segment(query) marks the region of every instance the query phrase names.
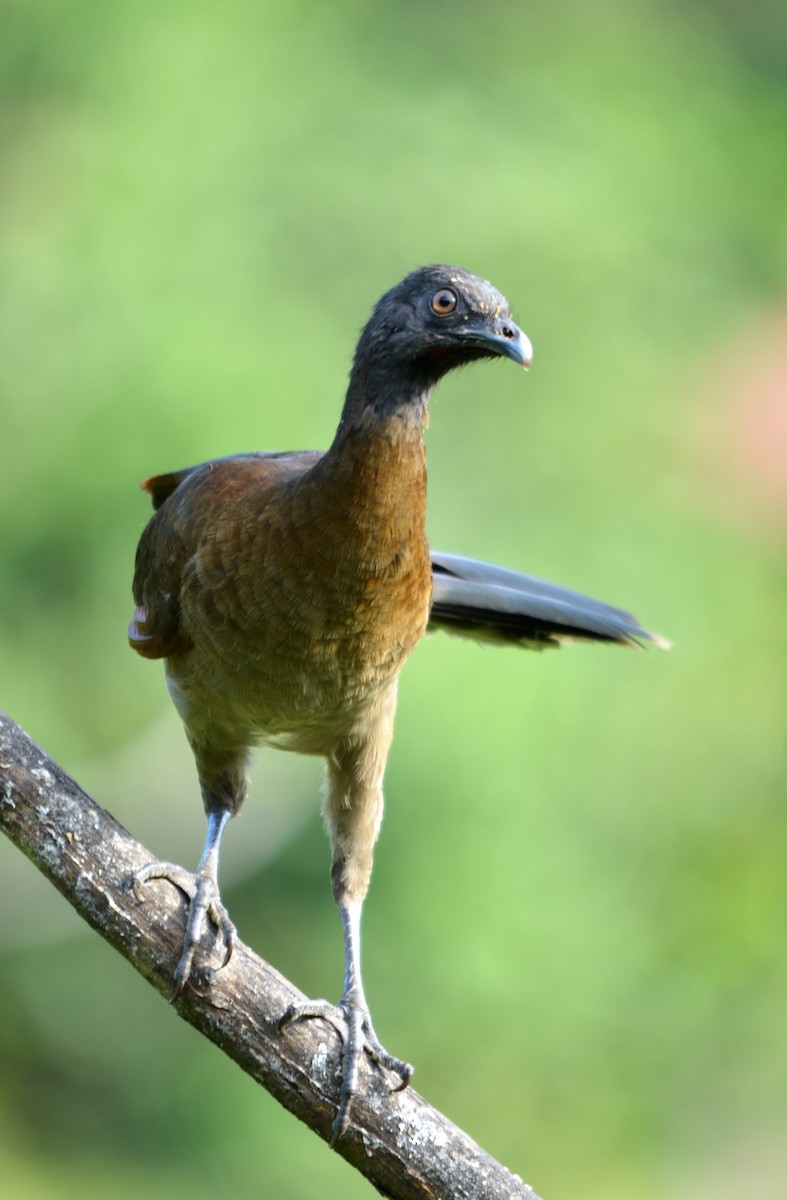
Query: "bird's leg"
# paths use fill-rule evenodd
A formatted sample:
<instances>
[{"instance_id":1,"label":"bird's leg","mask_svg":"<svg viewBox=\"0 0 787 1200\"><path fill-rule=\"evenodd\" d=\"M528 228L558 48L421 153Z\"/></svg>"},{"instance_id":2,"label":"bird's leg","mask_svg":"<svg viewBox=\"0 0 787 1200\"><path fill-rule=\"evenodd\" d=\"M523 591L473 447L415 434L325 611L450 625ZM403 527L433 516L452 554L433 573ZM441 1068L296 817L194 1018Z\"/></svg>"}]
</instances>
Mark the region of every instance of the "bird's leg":
<instances>
[{"instance_id":1,"label":"bird's leg","mask_svg":"<svg viewBox=\"0 0 787 1200\"><path fill-rule=\"evenodd\" d=\"M347 1025L347 1034L344 1042L342 1086L339 1109L333 1125L335 1137L340 1137L347 1123L351 1101L358 1088L358 1078L361 1053L365 1049L374 1062L400 1077L400 1082L393 1090L398 1091L408 1086L413 1074L412 1065L389 1054L381 1044L374 1030L362 982L360 929L362 905L359 901L339 904L345 943L345 980L339 1008L344 1013Z\"/></svg>"},{"instance_id":2,"label":"bird's leg","mask_svg":"<svg viewBox=\"0 0 787 1200\"><path fill-rule=\"evenodd\" d=\"M134 887L137 892L139 885L152 879L165 878L184 893L189 901L188 918L181 956L174 973L174 988L170 999L174 1000L181 994L190 976L196 951L200 944L205 928L206 918L210 918L220 934L224 947L224 957L221 967L226 966L232 954L236 939L236 931L220 898L217 876L221 837L232 813L228 808L213 808L208 811L208 827L202 854L196 872L192 874L176 864L165 862L152 863L138 871L134 878Z\"/></svg>"},{"instance_id":3,"label":"bird's leg","mask_svg":"<svg viewBox=\"0 0 787 1200\"><path fill-rule=\"evenodd\" d=\"M290 1006L280 1023L281 1027L292 1021L318 1017L323 1018L335 1027L342 1040L342 1075L338 1109L332 1125L332 1143L336 1142L346 1129L349 1120L352 1101L358 1090L360 1060L364 1049L374 1062L399 1076L399 1083L391 1090L398 1091L408 1086L413 1074L412 1065L390 1054L381 1044L374 1030L362 982L360 951L360 924L362 905L357 902L339 905L345 940L345 980L342 995L336 1007L325 1001L316 1000ZM340 1024L337 1020L337 1009L343 1018Z\"/></svg>"},{"instance_id":4,"label":"bird's leg","mask_svg":"<svg viewBox=\"0 0 787 1200\"><path fill-rule=\"evenodd\" d=\"M334 1142L341 1136L348 1124L352 1100L358 1089L360 1061L364 1048L374 1062L399 1076L398 1091L407 1086L413 1074L413 1066L387 1053L375 1034L362 982L360 927L362 907L370 879L374 846L382 815L382 776L391 736L395 691L381 698L378 722L372 734L342 745L329 760L324 815L332 849L332 890L342 921L345 951L344 985L338 1008L342 1021L337 1021L337 1008L322 1000L292 1006L282 1018L282 1026L293 1020L321 1017L338 1028L343 1043L342 1078L338 1109L332 1128Z\"/></svg>"}]
</instances>

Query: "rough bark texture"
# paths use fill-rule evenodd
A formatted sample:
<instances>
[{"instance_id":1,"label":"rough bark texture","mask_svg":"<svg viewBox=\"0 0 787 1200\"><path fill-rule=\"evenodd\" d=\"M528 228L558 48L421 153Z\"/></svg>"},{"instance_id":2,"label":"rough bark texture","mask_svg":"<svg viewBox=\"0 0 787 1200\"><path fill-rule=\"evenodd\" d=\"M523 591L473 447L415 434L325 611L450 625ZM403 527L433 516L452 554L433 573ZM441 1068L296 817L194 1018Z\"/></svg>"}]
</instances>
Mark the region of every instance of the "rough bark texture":
<instances>
[{"instance_id":1,"label":"rough bark texture","mask_svg":"<svg viewBox=\"0 0 787 1200\"><path fill-rule=\"evenodd\" d=\"M144 904L136 897L130 881L136 870L154 858L0 711L0 826L88 923L108 941L161 993L168 996L185 928L185 900L175 888L163 880L146 885ZM175 1004L177 1013L217 1045L281 1103L327 1142L337 1101L340 1048L337 1032L324 1021L312 1020L278 1029L281 1016L293 1002L305 999L294 986L240 942L227 968L215 972L203 968ZM361 1091L353 1104L351 1124L335 1149L385 1196L399 1200L539 1200L531 1188L503 1167L412 1089L394 1093L384 1073L367 1061L362 1066Z\"/></svg>"}]
</instances>

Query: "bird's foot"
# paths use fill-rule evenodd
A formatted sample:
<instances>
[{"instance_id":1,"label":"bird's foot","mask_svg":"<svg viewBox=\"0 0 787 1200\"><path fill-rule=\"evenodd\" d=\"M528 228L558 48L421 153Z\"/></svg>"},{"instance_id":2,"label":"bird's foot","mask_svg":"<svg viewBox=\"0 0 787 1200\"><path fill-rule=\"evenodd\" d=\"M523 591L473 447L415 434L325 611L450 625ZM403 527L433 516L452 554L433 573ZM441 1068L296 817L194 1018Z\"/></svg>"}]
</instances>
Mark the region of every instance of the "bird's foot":
<instances>
[{"instance_id":1,"label":"bird's foot","mask_svg":"<svg viewBox=\"0 0 787 1200\"><path fill-rule=\"evenodd\" d=\"M174 973L174 987L170 999L171 1003L180 996L190 977L196 952L202 940L208 917L216 928L224 948L224 958L219 967L225 967L230 960L237 938L236 929L221 901L217 881L211 875L200 872L194 875L176 864L164 862L155 862L141 869L134 874L133 885L135 893L141 901L140 886L153 879L166 879L182 892L189 901L187 926L180 959Z\"/></svg>"},{"instance_id":2,"label":"bird's foot","mask_svg":"<svg viewBox=\"0 0 787 1200\"><path fill-rule=\"evenodd\" d=\"M280 1029L291 1023L306 1019L323 1018L337 1030L342 1042L342 1071L338 1110L332 1125L331 1145L335 1144L345 1131L349 1122L352 1101L358 1090L360 1060L364 1050L372 1061L399 1077L399 1082L391 1090L395 1092L405 1089L409 1084L414 1071L413 1066L386 1051L375 1034L367 1005L344 996L336 1007L323 999L291 1005L280 1020Z\"/></svg>"}]
</instances>

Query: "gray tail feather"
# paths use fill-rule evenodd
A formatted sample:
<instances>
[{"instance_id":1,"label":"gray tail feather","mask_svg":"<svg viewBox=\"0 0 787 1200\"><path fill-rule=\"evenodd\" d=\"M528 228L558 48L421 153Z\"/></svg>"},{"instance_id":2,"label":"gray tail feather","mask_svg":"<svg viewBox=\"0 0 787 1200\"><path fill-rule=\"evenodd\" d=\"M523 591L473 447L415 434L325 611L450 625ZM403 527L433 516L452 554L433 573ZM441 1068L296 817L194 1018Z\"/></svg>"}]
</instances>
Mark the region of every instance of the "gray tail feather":
<instances>
[{"instance_id":1,"label":"gray tail feather","mask_svg":"<svg viewBox=\"0 0 787 1200\"><path fill-rule=\"evenodd\" d=\"M644 629L632 614L539 579L476 560L432 551L433 597L429 623L430 630L439 629L480 641L515 644L537 649L578 639L592 640L632 646L647 644L668 648L670 643Z\"/></svg>"}]
</instances>

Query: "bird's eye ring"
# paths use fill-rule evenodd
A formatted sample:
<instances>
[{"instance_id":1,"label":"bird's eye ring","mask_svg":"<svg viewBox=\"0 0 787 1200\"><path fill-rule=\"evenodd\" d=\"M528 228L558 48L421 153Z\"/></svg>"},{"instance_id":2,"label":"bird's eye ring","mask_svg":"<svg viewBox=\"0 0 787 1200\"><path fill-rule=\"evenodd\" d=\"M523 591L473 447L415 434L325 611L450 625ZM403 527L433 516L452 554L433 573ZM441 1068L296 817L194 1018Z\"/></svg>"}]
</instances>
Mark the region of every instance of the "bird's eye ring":
<instances>
[{"instance_id":1,"label":"bird's eye ring","mask_svg":"<svg viewBox=\"0 0 787 1200\"><path fill-rule=\"evenodd\" d=\"M456 293L450 288L442 288L435 293L432 298L430 304L432 311L440 316L444 316L449 315L455 311L458 303L458 298Z\"/></svg>"}]
</instances>

